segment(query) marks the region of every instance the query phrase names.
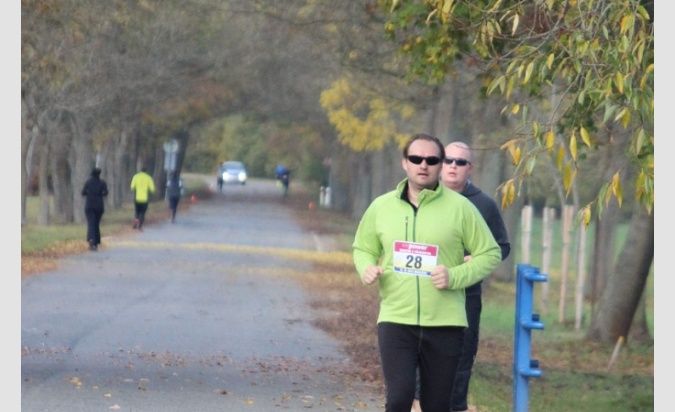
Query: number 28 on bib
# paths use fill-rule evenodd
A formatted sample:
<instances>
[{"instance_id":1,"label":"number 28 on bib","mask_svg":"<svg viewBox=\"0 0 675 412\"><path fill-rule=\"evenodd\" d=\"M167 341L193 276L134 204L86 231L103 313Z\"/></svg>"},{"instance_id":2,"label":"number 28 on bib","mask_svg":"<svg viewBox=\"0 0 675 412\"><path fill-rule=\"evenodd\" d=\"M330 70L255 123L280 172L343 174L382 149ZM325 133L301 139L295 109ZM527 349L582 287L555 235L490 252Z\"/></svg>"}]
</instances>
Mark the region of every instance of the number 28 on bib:
<instances>
[{"instance_id":1,"label":"number 28 on bib","mask_svg":"<svg viewBox=\"0 0 675 412\"><path fill-rule=\"evenodd\" d=\"M393 266L394 272L416 276L429 276L434 267L437 265L438 253L438 246L434 245L410 242L402 241L395 241L393 247Z\"/></svg>"}]
</instances>

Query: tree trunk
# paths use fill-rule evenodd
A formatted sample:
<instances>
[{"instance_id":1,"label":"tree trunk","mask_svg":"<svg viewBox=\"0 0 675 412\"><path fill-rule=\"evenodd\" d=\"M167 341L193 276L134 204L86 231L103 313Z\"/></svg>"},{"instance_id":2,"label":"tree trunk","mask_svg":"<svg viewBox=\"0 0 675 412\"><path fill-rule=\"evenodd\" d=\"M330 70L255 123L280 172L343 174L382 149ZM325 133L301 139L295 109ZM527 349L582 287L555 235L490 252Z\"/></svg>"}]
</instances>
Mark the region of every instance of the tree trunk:
<instances>
[{"instance_id":1,"label":"tree trunk","mask_svg":"<svg viewBox=\"0 0 675 412\"><path fill-rule=\"evenodd\" d=\"M642 295L639 303L630 329L629 336L631 341L646 343L652 343L653 339L648 328L646 312L647 308L646 305L646 288Z\"/></svg>"},{"instance_id":2,"label":"tree trunk","mask_svg":"<svg viewBox=\"0 0 675 412\"><path fill-rule=\"evenodd\" d=\"M42 137L42 144L39 145L38 150L39 155L38 166L39 196L39 210L37 223L40 225L48 225L50 221L50 208L49 177L48 169L49 163L48 159L49 151L49 145L43 130L41 130Z\"/></svg>"},{"instance_id":3,"label":"tree trunk","mask_svg":"<svg viewBox=\"0 0 675 412\"><path fill-rule=\"evenodd\" d=\"M331 191L331 205L332 209L346 213L351 211L351 206L353 202L352 196L350 190L350 181L349 177L350 165L350 157L353 156L345 147L336 142L333 145L332 155L330 161L329 184Z\"/></svg>"},{"instance_id":4,"label":"tree trunk","mask_svg":"<svg viewBox=\"0 0 675 412\"><path fill-rule=\"evenodd\" d=\"M618 214L615 204L610 204L599 220L596 215L595 224L595 233L593 257L591 265L591 275L589 279L589 295L592 311L599 299L600 291L604 290L607 282L607 276L614 261L614 236L615 228L618 222Z\"/></svg>"},{"instance_id":5,"label":"tree trunk","mask_svg":"<svg viewBox=\"0 0 675 412\"><path fill-rule=\"evenodd\" d=\"M72 112L68 117L70 121L70 127L72 132L73 140L72 148L69 159L71 171L72 187L74 188L73 197L73 203L74 219L75 223L85 223L84 206L84 199L80 191L91 172L92 168L95 164L91 141L85 134L86 133L79 120Z\"/></svg>"},{"instance_id":6,"label":"tree trunk","mask_svg":"<svg viewBox=\"0 0 675 412\"><path fill-rule=\"evenodd\" d=\"M74 216L73 199L72 192L79 192L78 188L73 188L70 168L67 160L68 152L59 150L51 158L51 171L54 201L54 217L56 222L65 223L74 222Z\"/></svg>"},{"instance_id":7,"label":"tree trunk","mask_svg":"<svg viewBox=\"0 0 675 412\"><path fill-rule=\"evenodd\" d=\"M126 128L122 128L122 130L113 138L108 141L104 147L103 154L102 177L106 181L109 191L106 201L107 205L114 209L121 207L125 200L129 200L128 196L129 191L131 163L129 153L129 143L134 133Z\"/></svg>"},{"instance_id":8,"label":"tree trunk","mask_svg":"<svg viewBox=\"0 0 675 412\"><path fill-rule=\"evenodd\" d=\"M371 162L372 155L368 153L361 154L357 154L355 159L356 163L350 170L357 170L357 173L352 173L351 179L354 192L353 197L352 216L358 219L360 219L372 200Z\"/></svg>"},{"instance_id":9,"label":"tree trunk","mask_svg":"<svg viewBox=\"0 0 675 412\"><path fill-rule=\"evenodd\" d=\"M653 259L654 249L654 214L649 214L640 206L636 206L631 219L626 243L616 263L614 274L609 280L600 300L597 310L587 334L587 338L594 341L609 343L614 343L621 336L627 337L638 304L643 293Z\"/></svg>"},{"instance_id":10,"label":"tree trunk","mask_svg":"<svg viewBox=\"0 0 675 412\"><path fill-rule=\"evenodd\" d=\"M27 200L30 175L29 171L31 167L29 159L32 151L34 139L36 135L29 119L29 110L28 103L22 97L21 118L21 200L21 223L22 225L26 223L26 202Z\"/></svg>"},{"instance_id":11,"label":"tree trunk","mask_svg":"<svg viewBox=\"0 0 675 412\"><path fill-rule=\"evenodd\" d=\"M70 167L68 159L72 137L72 133L63 131L62 121L68 119L61 115L59 115L56 131L50 140L50 163L54 201L54 217L56 222L65 223L73 222L74 218L73 197L73 192L76 191L79 193L78 188L73 188Z\"/></svg>"}]
</instances>

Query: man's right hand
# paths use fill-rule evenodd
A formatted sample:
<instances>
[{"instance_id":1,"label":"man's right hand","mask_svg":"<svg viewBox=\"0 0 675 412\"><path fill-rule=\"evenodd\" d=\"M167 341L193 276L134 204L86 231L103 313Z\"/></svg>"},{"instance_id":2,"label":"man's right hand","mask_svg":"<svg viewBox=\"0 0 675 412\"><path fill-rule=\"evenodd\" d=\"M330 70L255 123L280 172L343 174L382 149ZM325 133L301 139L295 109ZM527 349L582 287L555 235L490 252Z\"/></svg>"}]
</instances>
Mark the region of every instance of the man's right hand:
<instances>
[{"instance_id":1,"label":"man's right hand","mask_svg":"<svg viewBox=\"0 0 675 412\"><path fill-rule=\"evenodd\" d=\"M378 266L371 265L366 268L362 277L363 282L367 285L374 283L383 273L383 269Z\"/></svg>"}]
</instances>

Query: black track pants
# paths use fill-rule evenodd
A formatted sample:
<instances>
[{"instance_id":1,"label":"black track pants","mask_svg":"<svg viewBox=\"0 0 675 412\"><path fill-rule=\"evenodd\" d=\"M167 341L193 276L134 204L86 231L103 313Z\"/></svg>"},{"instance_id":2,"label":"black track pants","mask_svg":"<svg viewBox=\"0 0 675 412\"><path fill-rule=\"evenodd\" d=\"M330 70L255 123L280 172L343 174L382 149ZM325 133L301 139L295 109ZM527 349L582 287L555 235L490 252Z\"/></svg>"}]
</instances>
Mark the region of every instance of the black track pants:
<instances>
[{"instance_id":1,"label":"black track pants","mask_svg":"<svg viewBox=\"0 0 675 412\"><path fill-rule=\"evenodd\" d=\"M385 411L390 412L409 412L411 407L415 392L416 371L419 366L420 380L420 399L421 407L424 412L448 412L451 407L450 403L454 380L462 348L464 327L424 327L381 322L378 326L378 340L386 390L386 400Z\"/></svg>"}]
</instances>

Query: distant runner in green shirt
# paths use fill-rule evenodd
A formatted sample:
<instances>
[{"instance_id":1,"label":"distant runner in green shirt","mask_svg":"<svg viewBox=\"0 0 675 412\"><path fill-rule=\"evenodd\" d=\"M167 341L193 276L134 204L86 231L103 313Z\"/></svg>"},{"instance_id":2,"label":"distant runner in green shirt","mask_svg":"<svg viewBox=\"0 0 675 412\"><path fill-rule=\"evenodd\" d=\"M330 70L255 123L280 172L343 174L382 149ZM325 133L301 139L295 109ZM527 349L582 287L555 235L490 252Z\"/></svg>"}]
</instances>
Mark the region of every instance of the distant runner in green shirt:
<instances>
[{"instance_id":1,"label":"distant runner in green shirt","mask_svg":"<svg viewBox=\"0 0 675 412\"><path fill-rule=\"evenodd\" d=\"M147 172L146 168L142 167L140 171L133 176L130 187L134 193L135 215L133 226L134 229L142 230L145 214L147 210L150 196L155 192L155 187L153 179Z\"/></svg>"}]
</instances>

